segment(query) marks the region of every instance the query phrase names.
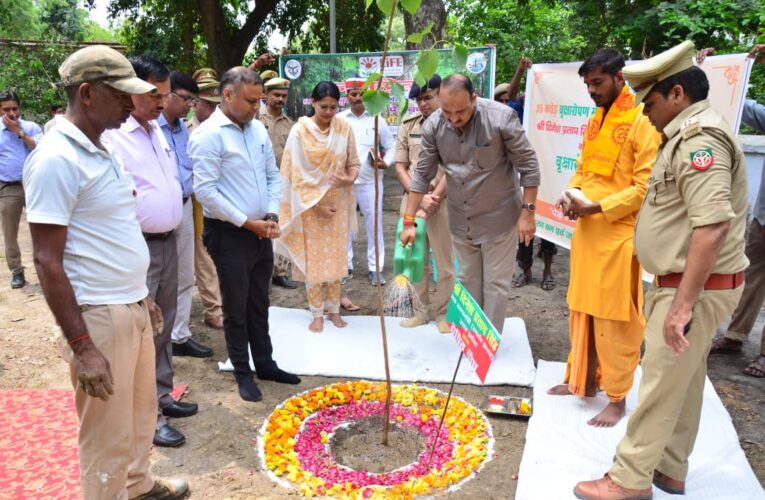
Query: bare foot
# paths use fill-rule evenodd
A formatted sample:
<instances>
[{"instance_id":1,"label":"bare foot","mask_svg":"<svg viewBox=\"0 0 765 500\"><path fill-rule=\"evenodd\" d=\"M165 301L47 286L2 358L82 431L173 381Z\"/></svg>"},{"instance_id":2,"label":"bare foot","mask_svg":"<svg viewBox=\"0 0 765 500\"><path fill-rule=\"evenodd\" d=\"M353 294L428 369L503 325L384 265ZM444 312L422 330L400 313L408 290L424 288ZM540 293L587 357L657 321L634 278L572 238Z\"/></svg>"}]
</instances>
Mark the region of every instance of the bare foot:
<instances>
[{"instance_id":1,"label":"bare foot","mask_svg":"<svg viewBox=\"0 0 765 500\"><path fill-rule=\"evenodd\" d=\"M562 384L551 387L553 388L548 389L547 394L552 395L574 395L569 389L568 384Z\"/></svg>"},{"instance_id":2,"label":"bare foot","mask_svg":"<svg viewBox=\"0 0 765 500\"><path fill-rule=\"evenodd\" d=\"M324 321L322 317L317 317L319 318L314 318L310 324L309 325L309 330L314 333L321 333L323 330L323 321Z\"/></svg>"},{"instance_id":3,"label":"bare foot","mask_svg":"<svg viewBox=\"0 0 765 500\"><path fill-rule=\"evenodd\" d=\"M615 426L625 415L625 399L617 403L610 402L602 411L587 422L589 425L603 428Z\"/></svg>"},{"instance_id":4,"label":"bare foot","mask_svg":"<svg viewBox=\"0 0 765 500\"><path fill-rule=\"evenodd\" d=\"M347 326L347 321L343 320L339 313L328 313L327 315L327 319L328 319L332 322L335 327L340 328Z\"/></svg>"}]
</instances>

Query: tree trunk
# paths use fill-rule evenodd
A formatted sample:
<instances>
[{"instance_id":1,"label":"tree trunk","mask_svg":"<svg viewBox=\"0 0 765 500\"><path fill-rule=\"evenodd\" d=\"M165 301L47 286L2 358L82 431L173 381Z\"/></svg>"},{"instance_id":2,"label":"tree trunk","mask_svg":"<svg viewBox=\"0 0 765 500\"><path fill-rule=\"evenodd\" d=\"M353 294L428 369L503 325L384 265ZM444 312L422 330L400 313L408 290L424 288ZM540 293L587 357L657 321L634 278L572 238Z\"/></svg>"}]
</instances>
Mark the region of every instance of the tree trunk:
<instances>
[{"instance_id":1,"label":"tree trunk","mask_svg":"<svg viewBox=\"0 0 765 500\"><path fill-rule=\"evenodd\" d=\"M208 47L210 63L220 77L226 70L232 67L242 65L243 59L250 44L262 26L267 16L273 11L280 0L257 0L254 10L250 12L241 28L236 29L230 25L225 16L220 0L198 0L201 24Z\"/></svg>"},{"instance_id":2,"label":"tree trunk","mask_svg":"<svg viewBox=\"0 0 765 500\"><path fill-rule=\"evenodd\" d=\"M418 33L425 29L433 21L432 32L423 38L422 43L418 44L407 42L405 47L409 50L413 50L430 48L438 41L445 39L446 15L446 11L443 0L422 0L421 6L413 16L404 10L404 20L406 35L410 35L414 33Z\"/></svg>"}]
</instances>

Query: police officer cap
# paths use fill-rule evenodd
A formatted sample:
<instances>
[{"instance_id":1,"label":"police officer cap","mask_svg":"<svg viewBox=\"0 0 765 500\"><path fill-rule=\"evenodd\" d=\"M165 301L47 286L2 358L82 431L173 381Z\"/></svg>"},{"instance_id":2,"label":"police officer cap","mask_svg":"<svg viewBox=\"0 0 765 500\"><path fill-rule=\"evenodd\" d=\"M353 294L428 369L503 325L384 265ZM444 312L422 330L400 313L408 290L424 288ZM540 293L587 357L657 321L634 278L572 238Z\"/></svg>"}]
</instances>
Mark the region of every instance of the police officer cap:
<instances>
[{"instance_id":1,"label":"police officer cap","mask_svg":"<svg viewBox=\"0 0 765 500\"><path fill-rule=\"evenodd\" d=\"M507 94L509 91L509 84L507 83L503 83L501 84L496 86L494 90L494 99L498 98L502 95Z\"/></svg>"},{"instance_id":2,"label":"police officer cap","mask_svg":"<svg viewBox=\"0 0 765 500\"><path fill-rule=\"evenodd\" d=\"M199 84L200 80L207 79L217 80L217 75L216 71L211 68L201 68L192 73L192 78Z\"/></svg>"},{"instance_id":3,"label":"police officer cap","mask_svg":"<svg viewBox=\"0 0 765 500\"><path fill-rule=\"evenodd\" d=\"M624 78L636 93L635 105L641 103L655 85L673 75L692 67L695 50L693 41L686 41L647 60L625 67L622 72Z\"/></svg>"},{"instance_id":4,"label":"police officer cap","mask_svg":"<svg viewBox=\"0 0 765 500\"><path fill-rule=\"evenodd\" d=\"M271 80L271 79L278 78L278 73L277 73L273 70L264 70L260 75L261 78L264 83L264 84Z\"/></svg>"},{"instance_id":5,"label":"police officer cap","mask_svg":"<svg viewBox=\"0 0 765 500\"><path fill-rule=\"evenodd\" d=\"M441 83L441 78L438 74L434 74L426 83L425 90L429 90L438 89ZM420 94L422 89L415 83L412 83L409 94L409 99L416 99Z\"/></svg>"},{"instance_id":6,"label":"police officer cap","mask_svg":"<svg viewBox=\"0 0 765 500\"><path fill-rule=\"evenodd\" d=\"M286 79L277 77L269 79L264 85L265 90L285 90L289 89L290 81Z\"/></svg>"}]
</instances>

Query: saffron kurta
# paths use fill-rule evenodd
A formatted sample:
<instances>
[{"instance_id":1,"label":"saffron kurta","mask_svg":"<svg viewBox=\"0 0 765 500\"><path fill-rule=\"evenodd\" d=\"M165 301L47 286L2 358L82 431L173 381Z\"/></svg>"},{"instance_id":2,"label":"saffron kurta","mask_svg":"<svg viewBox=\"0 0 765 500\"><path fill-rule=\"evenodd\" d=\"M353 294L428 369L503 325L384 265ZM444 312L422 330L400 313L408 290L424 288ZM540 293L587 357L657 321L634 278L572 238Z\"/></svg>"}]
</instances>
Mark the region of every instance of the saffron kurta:
<instances>
[{"instance_id":1,"label":"saffron kurta","mask_svg":"<svg viewBox=\"0 0 765 500\"><path fill-rule=\"evenodd\" d=\"M586 197L601 204L602 212L579 218L573 235L570 261L571 271L567 300L571 311L570 330L572 348L568 361L566 379L572 392L584 396L590 328L593 328L598 360L597 385L603 388L612 401L620 401L631 388L633 373L639 361L639 351L645 322L642 315L642 272L634 254L633 237L637 213L645 196L646 186L660 142L660 136L642 113L642 104L630 127L599 127L599 113L590 120L585 141L596 140L598 133L609 132L615 144L622 143L610 174L600 164L597 169L587 169L585 154L578 159L578 169L569 183L569 188L579 188ZM609 112L613 113L627 91L626 87Z\"/></svg>"}]
</instances>

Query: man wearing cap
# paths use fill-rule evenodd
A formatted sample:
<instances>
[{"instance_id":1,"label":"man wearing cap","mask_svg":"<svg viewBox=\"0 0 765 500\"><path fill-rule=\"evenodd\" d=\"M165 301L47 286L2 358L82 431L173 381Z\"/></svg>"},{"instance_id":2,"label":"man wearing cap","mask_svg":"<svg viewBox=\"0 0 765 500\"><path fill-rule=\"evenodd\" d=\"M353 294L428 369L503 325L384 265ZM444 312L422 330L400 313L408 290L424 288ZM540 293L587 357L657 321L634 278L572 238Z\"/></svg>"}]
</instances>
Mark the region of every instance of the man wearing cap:
<instances>
[{"instance_id":1,"label":"man wearing cap","mask_svg":"<svg viewBox=\"0 0 765 500\"><path fill-rule=\"evenodd\" d=\"M158 89L154 94L132 96L134 107L131 115L119 129L105 131L103 139L120 160L135 182L137 216L151 258L147 279L149 294L162 310L164 318L163 333L155 338L158 413L154 444L158 446L175 447L185 443L185 435L167 423L166 417L180 418L195 415L198 409L196 404L173 400L171 393L173 388L172 333L177 311L178 287L178 262L175 230L181 222L183 209L182 189L174 153L168 144L157 121L171 92L169 70L160 62L149 56L134 56L130 61L138 77L149 82Z\"/></svg>"},{"instance_id":2,"label":"man wearing cap","mask_svg":"<svg viewBox=\"0 0 765 500\"><path fill-rule=\"evenodd\" d=\"M576 223L570 254L571 271L568 289L570 351L563 383L552 387L547 393L554 395L594 396L599 388L605 392L609 402L604 409L586 423L597 427L612 427L624 416L626 398L633 384L635 370L639 362L645 324L642 312L642 271L633 251L633 236L636 217L645 195L646 186L661 138L646 117L641 114L642 106L635 106L635 96L623 79L622 72L625 62L621 52L605 47L597 51L582 64L578 71L586 86L588 93L598 108L588 122L577 170L568 183L568 189L555 206Z\"/></svg>"},{"instance_id":3,"label":"man wearing cap","mask_svg":"<svg viewBox=\"0 0 765 500\"><path fill-rule=\"evenodd\" d=\"M280 78L273 71L269 70L276 75L264 81L266 107L265 112L261 112L259 119L267 130L273 149L277 168L281 167L281 160L288 135L294 123L283 111L288 96L290 81ZM273 285L289 289L297 289L297 284L289 278L290 260L279 254L274 255L274 267L272 281Z\"/></svg>"},{"instance_id":4,"label":"man wearing cap","mask_svg":"<svg viewBox=\"0 0 765 500\"><path fill-rule=\"evenodd\" d=\"M203 307L203 320L206 325L215 329L223 329L223 323L222 302L217 272L214 264L202 241L203 223L203 208L192 193L192 203L194 222L194 268L197 288ZM187 123L190 134L194 130L214 112L220 100L219 84L215 71L209 68L202 68L194 72L192 78L197 82L199 90L199 99L193 104L194 110L192 117Z\"/></svg>"},{"instance_id":5,"label":"man wearing cap","mask_svg":"<svg viewBox=\"0 0 765 500\"><path fill-rule=\"evenodd\" d=\"M350 108L337 114L350 122L361 164L360 172L354 184L354 193L365 222L367 237L367 252L368 276L374 286L378 280L382 286L386 283L383 274L385 251L381 215L376 229L374 217L376 205L382 215L383 186L383 172L379 172L377 204L375 201L375 177L374 168L385 169L392 165L394 160L395 140L384 119L378 119L379 141L380 148L377 166L373 165L375 138L375 119L366 111L363 101L361 88L366 81L363 79L355 77L345 81L345 90ZM353 255L352 240L349 234L348 243L348 262L349 276L352 276L353 264ZM375 249L375 230L379 240L379 273L376 268Z\"/></svg>"},{"instance_id":6,"label":"man wearing cap","mask_svg":"<svg viewBox=\"0 0 765 500\"><path fill-rule=\"evenodd\" d=\"M750 264L745 273L745 288L725 334L713 342L710 353L717 354L740 354L746 341L756 322L765 300L765 162L763 162L760 183L756 201L753 210L753 217L747 232L746 254ZM760 133L765 135L765 105L748 98L743 105L742 122ZM765 326L761 338L760 353L744 368L743 373L756 378L765 377ZM765 65L765 44L757 44L751 50L748 56ZM715 49L702 49L697 56L697 62L701 64L705 56L713 54Z\"/></svg>"},{"instance_id":7,"label":"man wearing cap","mask_svg":"<svg viewBox=\"0 0 765 500\"><path fill-rule=\"evenodd\" d=\"M529 242L535 233L535 202L540 176L537 158L514 112L502 104L476 96L471 81L462 74L453 74L442 80L439 92L440 106L422 126L421 150L416 168L412 174L405 218L414 216L442 164L447 180L449 219L454 249L459 263L458 278L482 308L496 329L502 331L510 292L517 241ZM406 226L400 235L402 244L411 244L415 237L415 226Z\"/></svg>"},{"instance_id":8,"label":"man wearing cap","mask_svg":"<svg viewBox=\"0 0 765 500\"><path fill-rule=\"evenodd\" d=\"M301 378L280 369L272 357L272 346L269 331L269 305L268 286L273 266L273 252L271 239L279 237L278 209L281 197L281 182L268 133L260 122L254 119L264 87L258 74L244 67L234 67L221 77L222 102L216 111L192 133L189 150L194 167L194 189L204 209L204 242L217 267L223 299L225 340L241 398L254 403L262 399L262 394L254 380L248 353L250 352L258 379L299 385Z\"/></svg>"},{"instance_id":9,"label":"man wearing cap","mask_svg":"<svg viewBox=\"0 0 765 500\"><path fill-rule=\"evenodd\" d=\"M639 260L646 270L656 276L655 284L646 297L647 320L642 374L637 407L629 418L626 434L618 446L614 464L606 476L598 480L579 483L573 492L579 499L649 499L652 495L651 483L671 494L684 494L688 462L698 431L706 372L706 360L717 326L729 317L742 294L744 270L748 263L743 246L747 208L746 170L742 152L723 117L711 108L708 100L709 82L704 72L693 64L694 43L687 41L650 59L625 68L622 74L636 92L636 102L644 102L643 112L663 137L635 230L635 249Z\"/></svg>"},{"instance_id":10,"label":"man wearing cap","mask_svg":"<svg viewBox=\"0 0 765 500\"><path fill-rule=\"evenodd\" d=\"M181 182L183 206L181 222L176 230L176 238L178 261L178 286L177 311L171 336L172 340L172 355L177 356L189 356L203 358L212 356L212 350L193 339L189 326L194 279L194 226L191 196L193 192L192 177L192 165L187 151L189 132L184 120L193 104L198 98L198 85L192 78L179 71L171 71L170 76L171 91L164 107L157 121L170 147L174 152L179 178Z\"/></svg>"},{"instance_id":11,"label":"man wearing cap","mask_svg":"<svg viewBox=\"0 0 765 500\"><path fill-rule=\"evenodd\" d=\"M133 181L122 170L115 156L99 141L103 130L117 128L128 118L134 106L130 95L157 92L155 87L137 78L128 60L112 48L95 45L76 51L58 68L68 99L67 113L27 160L24 177L27 207L38 275L47 302L63 334L65 358L69 360L77 412L80 424L78 444L81 487L85 499L176 499L189 491L185 481L154 479L150 472L150 453L156 422L155 348L152 335L162 330L162 315L148 295L146 279L150 258L137 218Z\"/></svg>"},{"instance_id":12,"label":"man wearing cap","mask_svg":"<svg viewBox=\"0 0 765 500\"><path fill-rule=\"evenodd\" d=\"M455 272L451 236L449 230L448 211L443 201L446 197L446 179L440 164L438 173L429 186L429 190L417 211L417 216L426 219L427 245L432 251L436 264L438 278L432 305L433 315L438 331L442 333L449 333L450 329L444 320L454 284ZM419 112L411 115L404 120L398 131L394 160L397 176L404 190L400 211L403 215L406 208L411 179L411 172L417 164L421 147L421 128L426 119L439 108L438 92L441 82L440 76L436 74L421 88L413 82L408 98L416 101ZM405 327L414 327L428 323L430 316L429 308L431 304L429 293L430 260L426 252L424 264L424 277L422 281L413 285L425 308L423 315L405 319L400 324Z\"/></svg>"},{"instance_id":13,"label":"man wearing cap","mask_svg":"<svg viewBox=\"0 0 765 500\"><path fill-rule=\"evenodd\" d=\"M24 163L27 157L36 146L43 134L41 128L35 123L20 118L20 100L16 93L11 90L0 92L0 215L7 265L12 274L11 289L23 288L26 284L18 240L18 231L24 204L24 192L22 184L22 172Z\"/></svg>"}]
</instances>

